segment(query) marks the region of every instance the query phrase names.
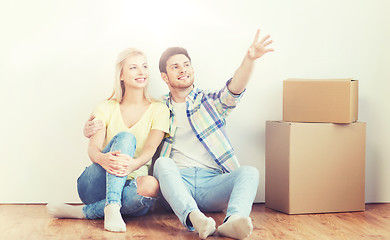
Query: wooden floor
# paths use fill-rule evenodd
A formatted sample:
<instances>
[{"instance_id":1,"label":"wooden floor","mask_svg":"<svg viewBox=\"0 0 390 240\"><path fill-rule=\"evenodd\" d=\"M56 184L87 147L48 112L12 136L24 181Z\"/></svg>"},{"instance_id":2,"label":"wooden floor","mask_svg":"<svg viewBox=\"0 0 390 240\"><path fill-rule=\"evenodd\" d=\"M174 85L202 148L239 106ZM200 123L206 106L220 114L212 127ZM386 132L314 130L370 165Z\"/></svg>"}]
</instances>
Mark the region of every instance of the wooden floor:
<instances>
[{"instance_id":1,"label":"wooden floor","mask_svg":"<svg viewBox=\"0 0 390 240\"><path fill-rule=\"evenodd\" d=\"M123 240L128 239L156 239L160 240L171 239L199 239L196 233L187 231L179 222L173 213L158 209L144 217L132 218L125 219L127 226L127 233L112 233L103 230L103 220L52 219L47 213L44 205L0 205L0 240L47 239L97 239ZM300 240L313 239L317 240L328 239L349 239L353 240L364 239L381 239L386 240L390 239L390 204L366 204L366 212L328 214L288 215L265 208L264 204L255 204L251 215L254 226L254 231L249 239L282 239L286 240L295 239ZM224 219L224 213L207 214L215 219L218 226ZM229 239L216 236L212 236L207 239Z\"/></svg>"}]
</instances>

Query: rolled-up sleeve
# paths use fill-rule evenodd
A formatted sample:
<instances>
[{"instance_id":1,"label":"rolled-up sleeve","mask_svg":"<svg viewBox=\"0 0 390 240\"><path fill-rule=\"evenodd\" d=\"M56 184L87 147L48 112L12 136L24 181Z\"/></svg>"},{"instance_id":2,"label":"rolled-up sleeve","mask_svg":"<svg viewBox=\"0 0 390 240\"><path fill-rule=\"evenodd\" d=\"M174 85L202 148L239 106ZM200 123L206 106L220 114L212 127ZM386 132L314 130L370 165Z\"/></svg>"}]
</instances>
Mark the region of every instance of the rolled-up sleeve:
<instances>
[{"instance_id":1,"label":"rolled-up sleeve","mask_svg":"<svg viewBox=\"0 0 390 240\"><path fill-rule=\"evenodd\" d=\"M210 96L214 98L214 103L216 108L220 115L224 118L228 116L231 111L232 110L236 107L243 95L245 91L245 89L242 93L238 94L234 94L228 89L228 85L231 81L233 79L229 79L223 88L214 94L210 94Z\"/></svg>"}]
</instances>

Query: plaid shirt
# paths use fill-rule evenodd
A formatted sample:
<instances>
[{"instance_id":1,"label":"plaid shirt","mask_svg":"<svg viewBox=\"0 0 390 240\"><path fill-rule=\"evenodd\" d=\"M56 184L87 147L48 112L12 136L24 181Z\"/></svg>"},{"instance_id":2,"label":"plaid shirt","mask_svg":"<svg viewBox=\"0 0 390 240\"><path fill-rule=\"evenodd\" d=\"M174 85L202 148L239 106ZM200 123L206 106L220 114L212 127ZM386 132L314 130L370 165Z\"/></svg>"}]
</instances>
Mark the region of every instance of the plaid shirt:
<instances>
[{"instance_id":1,"label":"plaid shirt","mask_svg":"<svg viewBox=\"0 0 390 240\"><path fill-rule=\"evenodd\" d=\"M232 109L234 109L241 98L243 93L236 95L232 94L228 89L227 86L231 79L230 79L222 89L218 91L207 91L198 89L195 86L186 99L186 111L189 122L198 139L212 156L215 161L221 168L225 172L230 172L239 167L239 163L229 140L226 134L225 127L226 124L225 119ZM169 157L172 147L177 124L176 125L171 96L168 94L163 97L163 102L167 105L170 110L170 123L169 136L164 139L160 157Z\"/></svg>"}]
</instances>

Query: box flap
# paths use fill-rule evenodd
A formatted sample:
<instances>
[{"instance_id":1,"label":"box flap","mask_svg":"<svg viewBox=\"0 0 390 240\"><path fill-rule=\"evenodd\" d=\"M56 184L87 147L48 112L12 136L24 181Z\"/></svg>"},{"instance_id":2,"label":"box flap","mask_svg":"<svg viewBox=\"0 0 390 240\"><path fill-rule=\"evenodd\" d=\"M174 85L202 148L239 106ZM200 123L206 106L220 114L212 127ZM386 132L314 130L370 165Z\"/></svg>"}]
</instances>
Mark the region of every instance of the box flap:
<instances>
[{"instance_id":1,"label":"box flap","mask_svg":"<svg viewBox=\"0 0 390 240\"><path fill-rule=\"evenodd\" d=\"M292 123L293 122L288 122L281 120L267 120L266 123L268 122L273 123L282 124L286 124L291 125Z\"/></svg>"}]
</instances>

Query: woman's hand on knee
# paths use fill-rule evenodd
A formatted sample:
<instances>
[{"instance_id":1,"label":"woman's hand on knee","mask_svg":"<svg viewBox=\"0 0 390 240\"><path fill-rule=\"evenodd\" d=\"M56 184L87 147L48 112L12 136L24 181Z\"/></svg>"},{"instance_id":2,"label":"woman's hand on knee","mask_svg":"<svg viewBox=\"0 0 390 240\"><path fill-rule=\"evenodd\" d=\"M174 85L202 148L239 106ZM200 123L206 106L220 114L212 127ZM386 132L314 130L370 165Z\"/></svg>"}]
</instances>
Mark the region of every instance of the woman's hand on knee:
<instances>
[{"instance_id":1,"label":"woman's hand on knee","mask_svg":"<svg viewBox=\"0 0 390 240\"><path fill-rule=\"evenodd\" d=\"M123 177L128 175L139 168L140 167L138 161L126 154L116 154L110 158L110 166L113 171L114 171L116 176Z\"/></svg>"},{"instance_id":2,"label":"woman's hand on knee","mask_svg":"<svg viewBox=\"0 0 390 240\"><path fill-rule=\"evenodd\" d=\"M125 174L127 168L121 165L122 161L118 160L119 159L118 156L120 153L120 151L113 151L115 152L110 152L102 154L104 156L99 160L98 164L105 169L108 173L118 176L121 174Z\"/></svg>"}]
</instances>

